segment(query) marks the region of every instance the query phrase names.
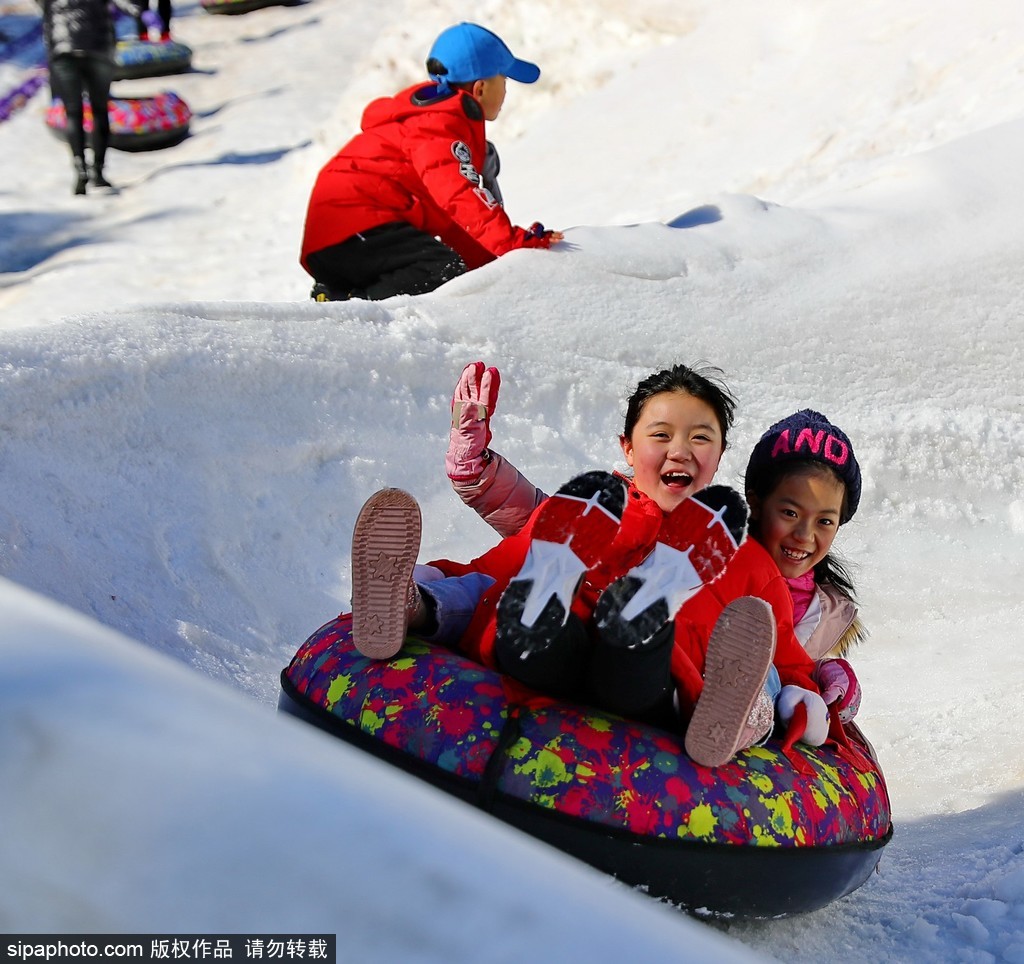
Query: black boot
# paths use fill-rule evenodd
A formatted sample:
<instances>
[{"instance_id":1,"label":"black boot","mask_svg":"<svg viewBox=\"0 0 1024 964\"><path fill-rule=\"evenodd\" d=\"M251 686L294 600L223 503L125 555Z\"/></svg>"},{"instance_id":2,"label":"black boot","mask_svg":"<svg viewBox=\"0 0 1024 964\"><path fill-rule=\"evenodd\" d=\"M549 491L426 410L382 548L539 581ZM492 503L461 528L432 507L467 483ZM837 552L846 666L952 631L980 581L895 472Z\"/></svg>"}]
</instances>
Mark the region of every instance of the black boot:
<instances>
[{"instance_id":1,"label":"black boot","mask_svg":"<svg viewBox=\"0 0 1024 964\"><path fill-rule=\"evenodd\" d=\"M527 630L519 624L523 601L519 584L512 584L501 598L495 652L497 666L503 673L528 686L550 695L571 699L579 699L582 693L586 663L590 642L585 628L574 612L566 614L555 597L551 598L537 622ZM517 631L507 632L510 621Z\"/></svg>"},{"instance_id":2,"label":"black boot","mask_svg":"<svg viewBox=\"0 0 1024 964\"><path fill-rule=\"evenodd\" d=\"M342 301L349 300L353 297L353 293L336 290L333 290L323 283L318 282L313 285L310 295L311 299L321 303L335 301Z\"/></svg>"},{"instance_id":3,"label":"black boot","mask_svg":"<svg viewBox=\"0 0 1024 964\"><path fill-rule=\"evenodd\" d=\"M73 195L85 195L88 179L84 158L78 158L76 157L74 161L75 175L75 180L73 184Z\"/></svg>"},{"instance_id":4,"label":"black boot","mask_svg":"<svg viewBox=\"0 0 1024 964\"><path fill-rule=\"evenodd\" d=\"M674 645L674 622L657 621L666 612L660 603L643 612L632 623L623 618L621 603L631 598L633 589L627 576L606 589L599 600L596 615L598 630L593 646L588 673L589 695L596 706L630 718L668 728L678 719L673 707L672 693L671 658Z\"/></svg>"},{"instance_id":5,"label":"black boot","mask_svg":"<svg viewBox=\"0 0 1024 964\"><path fill-rule=\"evenodd\" d=\"M90 184L97 188L105 189L111 194L114 190L113 185L105 178L104 173L106 149L106 139L99 131L94 131L92 137L93 154L90 169Z\"/></svg>"},{"instance_id":6,"label":"black boot","mask_svg":"<svg viewBox=\"0 0 1024 964\"><path fill-rule=\"evenodd\" d=\"M586 572L598 565L617 533L625 506L626 490L622 480L604 472L589 472L574 478L546 500L533 523L531 544L518 574L512 578L498 602L494 655L500 669L521 682L557 695L574 695L582 685L589 643L586 629L570 608Z\"/></svg>"},{"instance_id":7,"label":"black boot","mask_svg":"<svg viewBox=\"0 0 1024 964\"><path fill-rule=\"evenodd\" d=\"M102 167L97 166L93 166L90 173L90 184L98 188L112 189L113 185L105 178Z\"/></svg>"},{"instance_id":8,"label":"black boot","mask_svg":"<svg viewBox=\"0 0 1024 964\"><path fill-rule=\"evenodd\" d=\"M674 619L682 604L719 575L745 535L747 507L737 492L721 485L710 487L678 505L663 521L654 550L641 562L609 585L600 596L593 616L598 638L592 653L589 683L598 705L618 713L652 722L662 719L671 702L671 659L674 642Z\"/></svg>"}]
</instances>

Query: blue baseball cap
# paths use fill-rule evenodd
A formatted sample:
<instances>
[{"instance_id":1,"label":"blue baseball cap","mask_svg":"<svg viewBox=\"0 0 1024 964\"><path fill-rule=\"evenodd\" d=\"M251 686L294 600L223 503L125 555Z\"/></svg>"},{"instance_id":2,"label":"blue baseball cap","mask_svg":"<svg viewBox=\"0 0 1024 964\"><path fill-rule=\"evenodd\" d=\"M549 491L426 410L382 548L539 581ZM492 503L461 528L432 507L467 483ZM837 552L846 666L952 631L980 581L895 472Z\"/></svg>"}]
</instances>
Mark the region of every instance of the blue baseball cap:
<instances>
[{"instance_id":1,"label":"blue baseball cap","mask_svg":"<svg viewBox=\"0 0 1024 964\"><path fill-rule=\"evenodd\" d=\"M446 29L436 38L427 59L435 59L445 66L447 73L431 74L432 79L439 84L452 83L466 83L499 75L524 83L534 83L541 76L538 65L516 58L502 40L492 32L474 23L463 22Z\"/></svg>"}]
</instances>

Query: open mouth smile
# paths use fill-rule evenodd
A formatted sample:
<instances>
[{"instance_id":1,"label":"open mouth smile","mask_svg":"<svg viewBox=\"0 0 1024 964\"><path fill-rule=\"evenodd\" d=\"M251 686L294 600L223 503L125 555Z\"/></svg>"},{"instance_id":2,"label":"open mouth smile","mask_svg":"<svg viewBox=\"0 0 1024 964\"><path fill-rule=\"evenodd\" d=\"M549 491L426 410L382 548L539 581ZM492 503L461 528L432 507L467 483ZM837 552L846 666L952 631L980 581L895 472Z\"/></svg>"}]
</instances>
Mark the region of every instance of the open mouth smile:
<instances>
[{"instance_id":1,"label":"open mouth smile","mask_svg":"<svg viewBox=\"0 0 1024 964\"><path fill-rule=\"evenodd\" d=\"M804 561L811 556L811 552L805 551L794 550L780 545L780 553L787 559L794 562L800 562Z\"/></svg>"},{"instance_id":2,"label":"open mouth smile","mask_svg":"<svg viewBox=\"0 0 1024 964\"><path fill-rule=\"evenodd\" d=\"M668 486L689 487L693 482L693 477L687 473L681 472L670 472L662 475L661 480L664 484Z\"/></svg>"}]
</instances>

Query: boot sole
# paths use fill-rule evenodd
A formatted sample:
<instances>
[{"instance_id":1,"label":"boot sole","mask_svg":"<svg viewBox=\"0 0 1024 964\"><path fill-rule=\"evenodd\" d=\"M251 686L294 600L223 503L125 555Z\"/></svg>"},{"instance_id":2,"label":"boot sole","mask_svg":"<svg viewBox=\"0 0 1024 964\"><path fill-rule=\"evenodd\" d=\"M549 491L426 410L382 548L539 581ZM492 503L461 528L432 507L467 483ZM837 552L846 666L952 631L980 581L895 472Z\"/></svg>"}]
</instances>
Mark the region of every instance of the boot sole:
<instances>
[{"instance_id":1,"label":"boot sole","mask_svg":"<svg viewBox=\"0 0 1024 964\"><path fill-rule=\"evenodd\" d=\"M563 656L558 645L562 631L569 617L572 600L587 569L598 563L617 532L626 503L626 487L622 481L605 472L589 472L573 478L545 501L534 523L531 543L522 567L503 592L497 607L495 649L498 665L515 678L538 686L536 680L549 678L561 672Z\"/></svg>"},{"instance_id":2,"label":"boot sole","mask_svg":"<svg viewBox=\"0 0 1024 964\"><path fill-rule=\"evenodd\" d=\"M725 485L717 484L707 487L694 495L693 499L718 516L737 547L744 541L748 525L749 509L745 501L739 493Z\"/></svg>"},{"instance_id":3,"label":"boot sole","mask_svg":"<svg viewBox=\"0 0 1024 964\"><path fill-rule=\"evenodd\" d=\"M755 597L743 597L732 602L723 610L710 637L706 659L704 687L685 735L685 750L693 761L708 768L720 766L732 759L739 747L749 714L762 687L773 658L775 645L775 620L769 603Z\"/></svg>"},{"instance_id":4,"label":"boot sole","mask_svg":"<svg viewBox=\"0 0 1024 964\"><path fill-rule=\"evenodd\" d=\"M596 565L606 552L619 527L625 508L626 488L623 482L610 474L602 472L589 472L576 477L564 485L545 502L534 524L531 538L538 541L567 544L587 569Z\"/></svg>"},{"instance_id":5,"label":"boot sole","mask_svg":"<svg viewBox=\"0 0 1024 964\"><path fill-rule=\"evenodd\" d=\"M607 472L590 472L574 478L543 503L532 529L530 546L520 571L512 578L499 603L499 627L515 624L529 632L544 613L551 621L552 600L562 600L556 607L561 613L559 626L564 621L579 581L587 570L598 563L617 532L625 504L625 485ZM522 619L528 610L533 616L526 623ZM562 564L555 565L553 560L562 557Z\"/></svg>"},{"instance_id":6,"label":"boot sole","mask_svg":"<svg viewBox=\"0 0 1024 964\"><path fill-rule=\"evenodd\" d=\"M644 648L666 623L672 619L687 600L720 575L737 548L736 533L742 540L746 517L746 505L736 491L724 486L713 486L680 504L663 522L656 547L643 561L610 585L600 597L595 614L597 625L608 642L614 646L635 650Z\"/></svg>"},{"instance_id":7,"label":"boot sole","mask_svg":"<svg viewBox=\"0 0 1024 964\"><path fill-rule=\"evenodd\" d=\"M391 659L403 646L407 630L406 609L410 581L419 551L422 525L420 509L414 498L403 490L391 488L376 492L362 507L355 524L352 543L352 569L353 644L362 655L375 659Z\"/></svg>"}]
</instances>

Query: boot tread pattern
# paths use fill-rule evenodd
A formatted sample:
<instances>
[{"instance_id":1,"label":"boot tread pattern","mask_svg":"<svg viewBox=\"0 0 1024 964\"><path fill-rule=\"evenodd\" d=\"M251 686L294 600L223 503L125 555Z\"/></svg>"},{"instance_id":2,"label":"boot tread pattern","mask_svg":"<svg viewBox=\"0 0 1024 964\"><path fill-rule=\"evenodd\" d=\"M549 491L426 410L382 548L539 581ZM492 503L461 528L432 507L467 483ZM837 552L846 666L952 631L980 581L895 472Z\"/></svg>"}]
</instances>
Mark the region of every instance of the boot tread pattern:
<instances>
[{"instance_id":1,"label":"boot tread pattern","mask_svg":"<svg viewBox=\"0 0 1024 964\"><path fill-rule=\"evenodd\" d=\"M410 580L419 551L422 523L418 505L412 496L400 489L390 488L377 492L365 503L356 520L352 545L352 569L353 641L359 652L373 659L386 659L395 655L403 645L407 629L406 616Z\"/></svg>"}]
</instances>

